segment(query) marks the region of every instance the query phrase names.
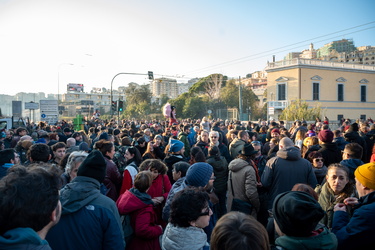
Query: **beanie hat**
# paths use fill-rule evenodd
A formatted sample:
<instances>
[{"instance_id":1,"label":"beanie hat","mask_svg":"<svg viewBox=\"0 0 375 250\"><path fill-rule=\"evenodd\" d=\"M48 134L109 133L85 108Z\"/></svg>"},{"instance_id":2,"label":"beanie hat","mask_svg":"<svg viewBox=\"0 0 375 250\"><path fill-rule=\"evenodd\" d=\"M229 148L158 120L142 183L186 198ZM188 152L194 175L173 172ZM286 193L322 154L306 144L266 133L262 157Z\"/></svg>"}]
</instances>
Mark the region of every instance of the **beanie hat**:
<instances>
[{"instance_id":1,"label":"beanie hat","mask_svg":"<svg viewBox=\"0 0 375 250\"><path fill-rule=\"evenodd\" d=\"M83 142L79 144L79 150L82 151L89 151L90 149L87 143L85 142Z\"/></svg>"},{"instance_id":2,"label":"beanie hat","mask_svg":"<svg viewBox=\"0 0 375 250\"><path fill-rule=\"evenodd\" d=\"M63 129L63 133L64 132L66 133L71 132L70 128L66 127Z\"/></svg>"},{"instance_id":3,"label":"beanie hat","mask_svg":"<svg viewBox=\"0 0 375 250\"><path fill-rule=\"evenodd\" d=\"M155 135L154 139L158 139L163 140L163 137L162 136L158 134L159 135Z\"/></svg>"},{"instance_id":4,"label":"beanie hat","mask_svg":"<svg viewBox=\"0 0 375 250\"><path fill-rule=\"evenodd\" d=\"M106 163L104 158L101 152L97 150L93 150L81 164L78 169L77 176L83 176L93 178L97 180L101 183L103 182L106 175Z\"/></svg>"},{"instance_id":5,"label":"beanie hat","mask_svg":"<svg viewBox=\"0 0 375 250\"><path fill-rule=\"evenodd\" d=\"M181 150L184 146L184 145L181 141L172 139L170 141L170 145L169 152L177 152Z\"/></svg>"},{"instance_id":6,"label":"beanie hat","mask_svg":"<svg viewBox=\"0 0 375 250\"><path fill-rule=\"evenodd\" d=\"M312 196L307 193L299 191L289 191L279 194L275 199L273 205L273 215L281 231L288 236L305 237L309 236L323 217L325 212L323 210L320 205Z\"/></svg>"},{"instance_id":7,"label":"beanie hat","mask_svg":"<svg viewBox=\"0 0 375 250\"><path fill-rule=\"evenodd\" d=\"M328 130L323 130L319 132L318 137L321 141L327 143L331 143L333 140L334 135L332 131L327 129Z\"/></svg>"},{"instance_id":8,"label":"beanie hat","mask_svg":"<svg viewBox=\"0 0 375 250\"><path fill-rule=\"evenodd\" d=\"M108 140L108 133L106 132L104 132L100 134L99 139L100 140L105 139L103 140Z\"/></svg>"},{"instance_id":9,"label":"beanie hat","mask_svg":"<svg viewBox=\"0 0 375 250\"><path fill-rule=\"evenodd\" d=\"M271 131L271 135L272 133L276 133L280 134L280 130L276 128L275 128Z\"/></svg>"},{"instance_id":10,"label":"beanie hat","mask_svg":"<svg viewBox=\"0 0 375 250\"><path fill-rule=\"evenodd\" d=\"M355 170L354 174L358 181L364 186L368 188L373 189L375 190L375 162L371 162L373 163L368 163L360 166Z\"/></svg>"},{"instance_id":11,"label":"beanie hat","mask_svg":"<svg viewBox=\"0 0 375 250\"><path fill-rule=\"evenodd\" d=\"M203 187L207 185L212 175L213 171L213 169L211 165L207 163L202 162L198 162L190 166L187 171L186 176L186 182L189 186L198 187Z\"/></svg>"}]
</instances>

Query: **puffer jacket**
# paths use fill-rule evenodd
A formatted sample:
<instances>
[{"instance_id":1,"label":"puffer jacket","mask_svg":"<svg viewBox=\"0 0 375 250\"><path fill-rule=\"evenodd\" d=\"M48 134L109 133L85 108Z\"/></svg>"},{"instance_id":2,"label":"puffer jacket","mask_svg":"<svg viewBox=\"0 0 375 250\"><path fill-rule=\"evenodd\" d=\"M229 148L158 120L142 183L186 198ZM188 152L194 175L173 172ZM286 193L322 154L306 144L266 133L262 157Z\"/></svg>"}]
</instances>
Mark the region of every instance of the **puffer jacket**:
<instances>
[{"instance_id":1,"label":"puffer jacket","mask_svg":"<svg viewBox=\"0 0 375 250\"><path fill-rule=\"evenodd\" d=\"M252 214L256 219L257 211L259 211L260 203L257 188L257 184L256 173L253 167L249 163L242 159L238 158L232 161L231 161L228 167L230 172L228 182L228 195L227 206L229 211L231 208L232 202L234 198L242 200L250 203L253 207ZM231 183L229 179L231 174L232 176L233 191L235 197L233 197Z\"/></svg>"}]
</instances>

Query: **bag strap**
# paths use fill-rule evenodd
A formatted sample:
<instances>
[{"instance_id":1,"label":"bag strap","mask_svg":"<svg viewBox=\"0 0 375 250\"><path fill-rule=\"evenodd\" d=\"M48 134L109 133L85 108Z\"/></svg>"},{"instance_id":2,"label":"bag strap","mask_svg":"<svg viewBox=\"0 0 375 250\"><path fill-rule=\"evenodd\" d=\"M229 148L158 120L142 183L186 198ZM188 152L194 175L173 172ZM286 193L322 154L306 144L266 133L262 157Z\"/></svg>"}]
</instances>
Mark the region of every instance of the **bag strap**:
<instances>
[{"instance_id":1,"label":"bag strap","mask_svg":"<svg viewBox=\"0 0 375 250\"><path fill-rule=\"evenodd\" d=\"M230 176L230 181L232 193L233 199L235 195L234 194L233 186L232 179L232 172L231 170L229 174Z\"/></svg>"}]
</instances>

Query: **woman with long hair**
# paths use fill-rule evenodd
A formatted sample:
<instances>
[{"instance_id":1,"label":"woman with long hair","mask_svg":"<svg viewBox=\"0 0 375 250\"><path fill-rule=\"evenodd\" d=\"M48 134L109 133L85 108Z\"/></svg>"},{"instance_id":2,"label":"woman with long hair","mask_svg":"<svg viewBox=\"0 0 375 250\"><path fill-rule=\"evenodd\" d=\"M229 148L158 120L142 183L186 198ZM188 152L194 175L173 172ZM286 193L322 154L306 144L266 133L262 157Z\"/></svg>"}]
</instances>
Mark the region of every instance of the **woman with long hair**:
<instances>
[{"instance_id":1,"label":"woman with long hair","mask_svg":"<svg viewBox=\"0 0 375 250\"><path fill-rule=\"evenodd\" d=\"M144 160L151 159L157 159L157 158L154 151L154 143L153 141L149 141L147 144L147 148L145 152L142 156L143 161Z\"/></svg>"},{"instance_id":2,"label":"woman with long hair","mask_svg":"<svg viewBox=\"0 0 375 250\"><path fill-rule=\"evenodd\" d=\"M354 189L353 185L349 181L349 169L341 164L336 163L329 165L326 177L326 182L321 186L319 186L314 190L318 193L319 197L318 201L322 208L326 212L321 222L327 226L328 228L332 228L332 224L334 211L333 210L335 205L339 203L343 203L345 199L354 195ZM347 211L351 212L350 211L351 207L347 206Z\"/></svg>"},{"instance_id":3,"label":"woman with long hair","mask_svg":"<svg viewBox=\"0 0 375 250\"><path fill-rule=\"evenodd\" d=\"M123 179L121 187L120 194L122 194L127 190L128 190L133 187L134 183L134 179L136 175L139 171L138 168L142 160L141 154L137 148L133 146L131 146L126 149L124 156L126 159L126 166L123 173Z\"/></svg>"},{"instance_id":4,"label":"woman with long hair","mask_svg":"<svg viewBox=\"0 0 375 250\"><path fill-rule=\"evenodd\" d=\"M302 147L303 141L306 136L304 135L306 134L304 130L300 129L302 130L298 130L296 134L295 140L295 144L301 151Z\"/></svg>"}]
</instances>

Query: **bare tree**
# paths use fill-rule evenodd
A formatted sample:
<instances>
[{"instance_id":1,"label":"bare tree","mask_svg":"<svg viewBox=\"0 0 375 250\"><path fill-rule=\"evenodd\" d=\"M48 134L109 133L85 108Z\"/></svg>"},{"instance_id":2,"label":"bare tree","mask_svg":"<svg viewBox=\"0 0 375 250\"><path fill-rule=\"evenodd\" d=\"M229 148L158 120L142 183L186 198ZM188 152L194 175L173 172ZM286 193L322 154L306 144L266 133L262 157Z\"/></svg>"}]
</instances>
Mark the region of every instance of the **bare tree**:
<instances>
[{"instance_id":1,"label":"bare tree","mask_svg":"<svg viewBox=\"0 0 375 250\"><path fill-rule=\"evenodd\" d=\"M223 81L223 75L221 74L211 74L206 81L206 83L204 86L205 91L211 100L212 99L218 99L220 96L220 91Z\"/></svg>"}]
</instances>

